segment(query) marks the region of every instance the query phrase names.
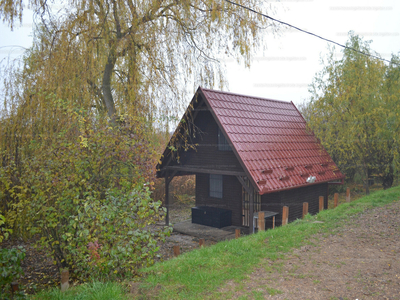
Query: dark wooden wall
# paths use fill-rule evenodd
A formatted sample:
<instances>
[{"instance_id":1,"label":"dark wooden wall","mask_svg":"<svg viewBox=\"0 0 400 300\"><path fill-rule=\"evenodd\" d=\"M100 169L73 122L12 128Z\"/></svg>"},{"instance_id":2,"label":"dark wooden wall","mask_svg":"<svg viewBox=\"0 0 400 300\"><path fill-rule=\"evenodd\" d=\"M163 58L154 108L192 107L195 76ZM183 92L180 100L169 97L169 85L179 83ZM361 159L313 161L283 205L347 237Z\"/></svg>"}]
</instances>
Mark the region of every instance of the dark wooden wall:
<instances>
[{"instance_id":1,"label":"dark wooden wall","mask_svg":"<svg viewBox=\"0 0 400 300\"><path fill-rule=\"evenodd\" d=\"M233 151L224 151L218 150L218 126L210 112L205 110L199 112L195 120L195 124L199 130L196 134L196 136L192 141L197 145L195 150L181 151L181 165L199 166L205 169L213 169L235 171L243 171L243 170Z\"/></svg>"},{"instance_id":2,"label":"dark wooden wall","mask_svg":"<svg viewBox=\"0 0 400 300\"><path fill-rule=\"evenodd\" d=\"M262 195L261 200L261 209L264 211L272 211L280 213L276 217L276 225L278 226L282 224L282 210L283 206L289 206L289 222L293 221L299 218L302 218L302 214L303 202L309 202L309 214L315 214L319 212L319 196L324 196L325 201L327 199L328 189L327 191L328 186L326 182L321 184L308 186L290 190L267 194Z\"/></svg>"},{"instance_id":3,"label":"dark wooden wall","mask_svg":"<svg viewBox=\"0 0 400 300\"><path fill-rule=\"evenodd\" d=\"M208 206L221 208L231 210L232 212L232 225L241 226L242 215L241 208L242 187L240 183L235 176L223 176L223 198L211 198L209 195L209 174L196 174L196 206Z\"/></svg>"}]
</instances>

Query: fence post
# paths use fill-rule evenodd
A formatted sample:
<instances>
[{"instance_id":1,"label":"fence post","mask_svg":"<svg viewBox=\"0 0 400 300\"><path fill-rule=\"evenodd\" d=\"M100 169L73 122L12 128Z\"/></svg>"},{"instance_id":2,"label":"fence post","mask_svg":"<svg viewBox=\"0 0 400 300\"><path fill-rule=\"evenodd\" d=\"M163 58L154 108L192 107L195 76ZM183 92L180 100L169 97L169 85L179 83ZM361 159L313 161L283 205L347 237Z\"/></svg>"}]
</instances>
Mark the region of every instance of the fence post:
<instances>
[{"instance_id":1,"label":"fence post","mask_svg":"<svg viewBox=\"0 0 400 300\"><path fill-rule=\"evenodd\" d=\"M325 210L324 209L324 198L323 196L319 196L319 211Z\"/></svg>"},{"instance_id":2,"label":"fence post","mask_svg":"<svg viewBox=\"0 0 400 300\"><path fill-rule=\"evenodd\" d=\"M69 287L69 270L67 269L62 269L61 272L61 292L62 292L66 291Z\"/></svg>"},{"instance_id":3,"label":"fence post","mask_svg":"<svg viewBox=\"0 0 400 300\"><path fill-rule=\"evenodd\" d=\"M334 207L335 209L338 205L338 193L335 193L334 196Z\"/></svg>"},{"instance_id":4,"label":"fence post","mask_svg":"<svg viewBox=\"0 0 400 300\"><path fill-rule=\"evenodd\" d=\"M176 258L179 254L180 256L180 246L178 245L177 245L173 246L174 257L175 256Z\"/></svg>"},{"instance_id":5,"label":"fence post","mask_svg":"<svg viewBox=\"0 0 400 300\"><path fill-rule=\"evenodd\" d=\"M351 188L347 187L346 192L346 202L350 202L351 201L350 198L350 189Z\"/></svg>"},{"instance_id":6,"label":"fence post","mask_svg":"<svg viewBox=\"0 0 400 300\"><path fill-rule=\"evenodd\" d=\"M9 285L11 285L11 290L12 294L13 294L19 290L19 284L17 282L13 282Z\"/></svg>"},{"instance_id":7,"label":"fence post","mask_svg":"<svg viewBox=\"0 0 400 300\"><path fill-rule=\"evenodd\" d=\"M309 208L308 202L304 202L303 205L303 211L302 216L303 220L304 218L308 213L308 206Z\"/></svg>"},{"instance_id":8,"label":"fence post","mask_svg":"<svg viewBox=\"0 0 400 300\"><path fill-rule=\"evenodd\" d=\"M258 214L258 231L264 231L265 229L265 213L261 211L259 211Z\"/></svg>"},{"instance_id":9,"label":"fence post","mask_svg":"<svg viewBox=\"0 0 400 300\"><path fill-rule=\"evenodd\" d=\"M204 242L205 242L203 238L199 239L199 247L203 247L204 246Z\"/></svg>"},{"instance_id":10,"label":"fence post","mask_svg":"<svg viewBox=\"0 0 400 300\"><path fill-rule=\"evenodd\" d=\"M236 239L240 238L240 229L235 229L235 239Z\"/></svg>"},{"instance_id":11,"label":"fence post","mask_svg":"<svg viewBox=\"0 0 400 300\"><path fill-rule=\"evenodd\" d=\"M287 225L288 223L289 207L287 206L283 206L282 219L282 226Z\"/></svg>"}]
</instances>

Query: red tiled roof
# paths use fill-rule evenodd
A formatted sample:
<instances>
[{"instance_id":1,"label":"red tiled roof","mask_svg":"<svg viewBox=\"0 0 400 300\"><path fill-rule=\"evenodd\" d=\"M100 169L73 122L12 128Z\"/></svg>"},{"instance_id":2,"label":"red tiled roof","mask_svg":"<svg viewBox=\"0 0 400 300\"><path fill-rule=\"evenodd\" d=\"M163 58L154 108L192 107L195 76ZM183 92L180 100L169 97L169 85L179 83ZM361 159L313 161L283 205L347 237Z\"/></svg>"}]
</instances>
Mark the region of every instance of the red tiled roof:
<instances>
[{"instance_id":1,"label":"red tiled roof","mask_svg":"<svg viewBox=\"0 0 400 300\"><path fill-rule=\"evenodd\" d=\"M279 101L224 92L207 89L199 88L209 104L212 113L221 127L238 158L260 193L261 194L310 185L306 180L310 176L316 176L315 184L340 180L345 177L340 171L327 152L314 135L307 129L305 120L292 102Z\"/></svg>"}]
</instances>

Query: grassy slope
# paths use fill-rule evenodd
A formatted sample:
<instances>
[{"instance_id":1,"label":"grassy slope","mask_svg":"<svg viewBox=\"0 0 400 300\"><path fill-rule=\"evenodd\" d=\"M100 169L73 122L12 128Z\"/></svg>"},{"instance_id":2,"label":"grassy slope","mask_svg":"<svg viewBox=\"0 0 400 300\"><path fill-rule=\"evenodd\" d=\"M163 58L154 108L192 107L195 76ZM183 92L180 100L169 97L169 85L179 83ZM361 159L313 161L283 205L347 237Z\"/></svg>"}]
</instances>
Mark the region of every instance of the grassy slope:
<instances>
[{"instance_id":1,"label":"grassy slope","mask_svg":"<svg viewBox=\"0 0 400 300\"><path fill-rule=\"evenodd\" d=\"M369 208L383 205L400 200L400 186L384 191L379 191L350 203L343 204L334 209L324 211L314 216L309 216L304 220L298 220L286 226L252 235L235 240L219 243L211 247L195 250L163 263L159 263L143 272L147 276L143 281L141 288L143 299L149 298L172 299L204 299L219 298L218 288L230 279L239 282L252 272L253 268L265 258L273 260L282 256L287 252L309 242L307 240L310 236L317 233L330 232L336 227L341 226L346 219ZM313 223L320 220L325 223Z\"/></svg>"},{"instance_id":2,"label":"grassy slope","mask_svg":"<svg viewBox=\"0 0 400 300\"><path fill-rule=\"evenodd\" d=\"M61 292L59 288L52 288L52 289L43 291L35 295L29 297L29 299L46 300L53 300L57 299L62 300L111 300L109 299L118 300L123 300L127 299L126 289L118 283L114 282L108 282L104 283L98 282L93 282L70 288L65 292Z\"/></svg>"},{"instance_id":3,"label":"grassy slope","mask_svg":"<svg viewBox=\"0 0 400 300\"><path fill-rule=\"evenodd\" d=\"M335 209L325 210L317 215L313 216L308 215L305 220L298 220L286 226L229 241L219 243L213 246L195 250L163 263L159 263L150 268L143 270L144 278L141 282L139 299L223 299L227 297L218 291L227 281L232 280L240 285L240 281L253 271L255 267L265 259L275 260L282 257L288 252L310 242L308 238L317 233L331 233L334 229L343 225L345 220L369 208L385 205L400 200L400 185L385 191L379 191L350 203L342 204ZM132 295L125 294L126 288L116 283L95 283L72 288L66 293L60 293L58 289L52 289L31 297L31 299L132 299ZM313 223L320 220L324 223ZM271 289L271 293L277 292Z\"/></svg>"}]
</instances>

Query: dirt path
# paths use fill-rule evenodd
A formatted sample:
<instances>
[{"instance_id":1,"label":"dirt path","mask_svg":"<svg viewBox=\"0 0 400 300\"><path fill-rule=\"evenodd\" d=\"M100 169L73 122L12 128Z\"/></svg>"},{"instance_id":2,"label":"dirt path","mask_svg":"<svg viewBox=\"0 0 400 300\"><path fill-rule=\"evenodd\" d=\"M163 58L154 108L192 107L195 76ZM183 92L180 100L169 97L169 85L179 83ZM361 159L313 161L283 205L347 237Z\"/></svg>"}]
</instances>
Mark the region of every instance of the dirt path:
<instances>
[{"instance_id":1,"label":"dirt path","mask_svg":"<svg viewBox=\"0 0 400 300\"><path fill-rule=\"evenodd\" d=\"M315 246L304 246L300 249L295 250L284 259L276 262L264 261L261 267L257 269L241 284L241 288L237 288L237 284L230 282L220 291L235 293L233 299L244 297L250 299L336 299L340 300L351 299L400 299L400 200L388 206L371 209L337 229L329 235L321 235L313 237Z\"/></svg>"}]
</instances>

